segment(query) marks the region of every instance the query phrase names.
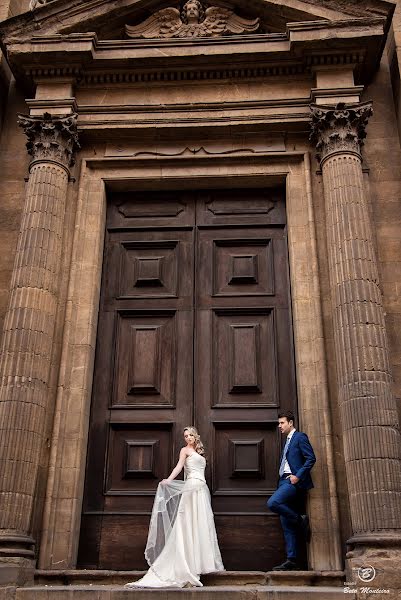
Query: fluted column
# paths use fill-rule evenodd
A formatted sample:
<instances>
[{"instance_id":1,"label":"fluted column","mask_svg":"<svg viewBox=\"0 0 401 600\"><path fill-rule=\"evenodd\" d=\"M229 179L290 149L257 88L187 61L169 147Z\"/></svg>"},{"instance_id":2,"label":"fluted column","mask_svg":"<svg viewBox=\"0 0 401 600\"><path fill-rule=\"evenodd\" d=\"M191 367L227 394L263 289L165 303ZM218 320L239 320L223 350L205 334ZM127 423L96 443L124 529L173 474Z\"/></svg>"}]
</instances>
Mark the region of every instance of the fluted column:
<instances>
[{"instance_id":1,"label":"fluted column","mask_svg":"<svg viewBox=\"0 0 401 600\"><path fill-rule=\"evenodd\" d=\"M369 207L363 184L361 149L368 119L372 113L371 103L332 107L312 106L312 139L316 144L322 171L324 189L328 256L332 303L339 404L342 422L344 451L353 536L348 542L358 544L396 542L401 539L401 451L399 424L395 400L393 396L387 335L369 214Z\"/></svg>"},{"instance_id":2,"label":"fluted column","mask_svg":"<svg viewBox=\"0 0 401 600\"><path fill-rule=\"evenodd\" d=\"M69 173L74 151L78 146L75 115L57 119L46 114L42 117L20 117L19 122L28 137L27 149L32 158L11 284L10 299L3 330L0 373L0 557L33 557L35 542L30 535L40 456L44 442L46 417L49 406L48 390L51 358L59 293L63 227Z\"/></svg>"}]
</instances>

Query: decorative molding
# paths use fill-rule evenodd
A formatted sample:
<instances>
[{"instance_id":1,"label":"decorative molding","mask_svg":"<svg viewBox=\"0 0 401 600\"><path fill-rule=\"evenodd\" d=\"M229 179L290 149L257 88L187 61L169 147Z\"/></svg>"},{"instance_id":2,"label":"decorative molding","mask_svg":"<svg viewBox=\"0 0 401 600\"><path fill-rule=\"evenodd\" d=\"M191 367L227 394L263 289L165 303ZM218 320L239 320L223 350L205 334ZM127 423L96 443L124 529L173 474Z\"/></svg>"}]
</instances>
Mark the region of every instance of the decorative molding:
<instances>
[{"instance_id":1,"label":"decorative molding","mask_svg":"<svg viewBox=\"0 0 401 600\"><path fill-rule=\"evenodd\" d=\"M74 152L80 148L76 124L78 115L74 114L64 117L55 117L45 112L43 116L35 117L19 115L18 119L18 123L23 129L29 140L26 145L28 152L32 157L32 162L37 161L53 161L59 163L67 169L74 164Z\"/></svg>"},{"instance_id":2,"label":"decorative molding","mask_svg":"<svg viewBox=\"0 0 401 600\"><path fill-rule=\"evenodd\" d=\"M335 107L311 105L312 117L310 140L316 144L317 154L317 158L321 162L330 155L335 152L351 152L360 155L363 141L366 136L365 130L369 118L373 113L371 101L366 103L352 104L338 103Z\"/></svg>"},{"instance_id":3,"label":"decorative molding","mask_svg":"<svg viewBox=\"0 0 401 600\"><path fill-rule=\"evenodd\" d=\"M139 202L139 203L128 200L120 204L116 205L117 211L126 218L135 218L139 219L157 217L159 218L176 217L187 209L186 205L179 201L160 203L150 200L145 203ZM175 248L176 243L174 242L167 246L165 241L162 245L158 245L151 241L151 247L149 244L137 243L128 243L122 244L124 248L130 248L135 247L143 248L155 247L167 248L165 247Z\"/></svg>"},{"instance_id":4,"label":"decorative molding","mask_svg":"<svg viewBox=\"0 0 401 600\"><path fill-rule=\"evenodd\" d=\"M364 90L364 86L348 86L350 87L338 88L311 88L310 98L313 103L316 103L319 99L324 98L326 99L326 103L336 99L338 104L340 98L348 97L347 103L354 103L358 101L351 98L356 97L359 99L362 94Z\"/></svg>"},{"instance_id":5,"label":"decorative molding","mask_svg":"<svg viewBox=\"0 0 401 600\"><path fill-rule=\"evenodd\" d=\"M137 26L126 25L127 36L131 38L192 38L215 37L227 35L249 33L255 32L259 28L260 19L247 20L238 16L231 9L213 6L205 9L203 3L198 0L188 0L183 7L181 14L178 9L171 7L160 10Z\"/></svg>"},{"instance_id":6,"label":"decorative molding","mask_svg":"<svg viewBox=\"0 0 401 600\"><path fill-rule=\"evenodd\" d=\"M138 68L137 70L129 69L121 65L115 65L115 68L86 70L81 67L67 65L54 67L45 64L24 69L24 76L34 81L38 79L50 79L70 76L76 78L80 86L126 85L133 83L172 83L190 81L228 80L237 79L264 79L268 77L292 77L308 73L316 64L321 68L325 66L362 65L364 58L364 51L359 52L346 52L326 53L322 52L314 56L294 57L284 62L279 61L275 64L268 62L256 65L252 64L237 67L224 65L219 67L201 66L195 70L183 65L168 68L156 66ZM105 46L100 42L94 46L94 53L100 48L104 50ZM268 44L268 36L261 35L258 41L263 38ZM237 42L240 38L233 38L231 42ZM162 40L163 45L171 40ZM219 43L223 40L227 41L227 38L220 38ZM126 43L132 43L128 39ZM38 42L38 37L34 43Z\"/></svg>"},{"instance_id":7,"label":"decorative molding","mask_svg":"<svg viewBox=\"0 0 401 600\"><path fill-rule=\"evenodd\" d=\"M78 111L78 106L75 98L57 99L26 99L25 102L30 110L31 116L40 115L44 114L45 112L49 112L54 115L65 114L65 116L77 113Z\"/></svg>"},{"instance_id":8,"label":"decorative molding","mask_svg":"<svg viewBox=\"0 0 401 600\"><path fill-rule=\"evenodd\" d=\"M264 438L254 439L234 439L228 438L229 448L229 457L231 469L231 478L242 478L265 479L265 463L264 459L265 447L265 442ZM248 456L244 455L244 449L253 450L253 455L251 458L254 462L250 461Z\"/></svg>"},{"instance_id":9,"label":"decorative molding","mask_svg":"<svg viewBox=\"0 0 401 600\"><path fill-rule=\"evenodd\" d=\"M164 82L204 81L209 80L224 80L256 78L263 78L277 76L290 76L303 75L305 72L305 65L300 61L295 61L291 64L283 65L279 64L275 65L249 66L237 68L201 68L194 70L190 70L182 68L178 68L174 70L170 69L145 70L133 72L120 71L101 73L98 72L86 73L82 76L81 85L89 86L94 85L114 84ZM40 69L35 69L29 74L33 78L42 76Z\"/></svg>"},{"instance_id":10,"label":"decorative molding","mask_svg":"<svg viewBox=\"0 0 401 600\"><path fill-rule=\"evenodd\" d=\"M205 206L206 210L210 212L215 216L219 217L228 215L232 216L236 215L247 216L264 214L265 215L269 214L276 206L276 200L271 200L266 198L266 200L261 202L255 202L255 204L252 208L244 207L237 207L237 202L234 209L233 206L223 204L219 199L213 199L206 202ZM216 246L231 246L232 244L231 240L216 240ZM265 246L267 245L265 240L258 240L254 239L252 243Z\"/></svg>"},{"instance_id":11,"label":"decorative molding","mask_svg":"<svg viewBox=\"0 0 401 600\"><path fill-rule=\"evenodd\" d=\"M130 153L132 154L125 153L125 156L138 156L144 157L148 156L155 157L161 156L162 157L174 157L186 155L189 156L194 156L200 154L212 156L220 155L253 154L257 154L261 152L268 152L269 149L258 150L250 147L244 147L233 149L228 149L224 148L213 150L215 151L209 150L203 146L193 148L185 147L182 151L173 150L169 152L168 151L164 152L156 150L145 151L145 150ZM123 153L116 153L115 156L121 156ZM114 156L110 152L107 156Z\"/></svg>"}]
</instances>

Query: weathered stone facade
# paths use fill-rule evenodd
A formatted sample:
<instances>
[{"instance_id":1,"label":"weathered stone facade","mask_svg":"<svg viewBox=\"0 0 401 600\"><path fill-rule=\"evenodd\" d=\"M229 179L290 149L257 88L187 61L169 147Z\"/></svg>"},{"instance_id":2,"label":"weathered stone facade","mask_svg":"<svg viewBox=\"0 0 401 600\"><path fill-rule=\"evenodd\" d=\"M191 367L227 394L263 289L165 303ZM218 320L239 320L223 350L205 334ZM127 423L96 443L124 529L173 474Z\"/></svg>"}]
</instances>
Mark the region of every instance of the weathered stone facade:
<instances>
[{"instance_id":1,"label":"weathered stone facade","mask_svg":"<svg viewBox=\"0 0 401 600\"><path fill-rule=\"evenodd\" d=\"M400 594L401 524L401 282L400 9L393 1L237 0L211 3L192 16L185 13L184 2L147 0L58 0L39 2L0 0L2 55L0 85L3 94L0 151L0 305L2 354L0 368L0 598L62 598L73 589L44 589L46 583L117 583L125 576L108 573L83 575L77 566L91 408L99 309L108 204L112 195L163 190L280 189L285 193L286 223L299 426L309 434L318 458L308 507L313 533L308 552L309 573L296 574L289 584L306 585L321 598L344 593L342 581L353 582L351 597L367 597L362 586L389 590L388 598ZM281 579L248 575L264 599ZM93 598L118 597L119 585L106 591L93 587ZM377 571L373 581L358 579L358 569L372 566ZM274 418L274 408L266 407L266 421ZM281 580L282 592L288 594L288 580Z\"/></svg>"}]
</instances>

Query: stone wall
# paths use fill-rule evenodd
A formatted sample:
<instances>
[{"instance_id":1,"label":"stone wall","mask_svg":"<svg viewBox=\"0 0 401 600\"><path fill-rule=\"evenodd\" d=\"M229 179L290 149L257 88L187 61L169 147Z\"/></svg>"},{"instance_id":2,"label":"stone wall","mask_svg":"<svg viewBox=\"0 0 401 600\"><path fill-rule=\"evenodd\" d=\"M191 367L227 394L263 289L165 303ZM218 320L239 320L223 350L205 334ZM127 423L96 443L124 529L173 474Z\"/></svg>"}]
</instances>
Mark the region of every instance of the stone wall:
<instances>
[{"instance_id":1,"label":"stone wall","mask_svg":"<svg viewBox=\"0 0 401 600\"><path fill-rule=\"evenodd\" d=\"M369 168L368 183L370 192L373 227L376 238L379 274L386 316L386 324L389 337L391 366L394 379L394 392L398 402L398 408L401 415L401 235L401 173L400 169L401 159L400 139L398 134L396 112L392 97L389 65L385 56L379 69L365 94L365 99L373 100L374 114L370 120L367 132L367 141L364 149L365 167Z\"/></svg>"},{"instance_id":2,"label":"stone wall","mask_svg":"<svg viewBox=\"0 0 401 600\"><path fill-rule=\"evenodd\" d=\"M400 76L401 70L400 66L401 58L401 5L398 3L395 9L386 47L386 53L388 57L394 102L399 132L401 133L401 87Z\"/></svg>"},{"instance_id":3,"label":"stone wall","mask_svg":"<svg viewBox=\"0 0 401 600\"><path fill-rule=\"evenodd\" d=\"M24 201L25 179L28 174L29 158L25 147L26 139L23 132L17 125L17 113L26 111L26 106L22 93L16 89L15 82L12 82L9 90L8 101L3 128L0 141L0 195L1 199L0 206L0 314L1 332L9 295L9 289L22 211Z\"/></svg>"},{"instance_id":4,"label":"stone wall","mask_svg":"<svg viewBox=\"0 0 401 600\"><path fill-rule=\"evenodd\" d=\"M377 239L381 280L387 317L387 324L390 341L392 367L395 383L394 391L398 401L399 412L401 415L401 242L400 238L401 212L400 158L401 120L401 6L398 2L394 15L392 26L381 68L377 74L371 87L371 96L374 101L375 113L369 128L369 137L372 137L372 144L366 147L366 160L371 170L372 194L372 209ZM376 152L377 147L381 150L379 157ZM396 130L398 124L398 136Z\"/></svg>"},{"instance_id":5,"label":"stone wall","mask_svg":"<svg viewBox=\"0 0 401 600\"><path fill-rule=\"evenodd\" d=\"M27 112L24 96L16 87L4 57L0 51L0 174L0 194L1 198L0 209L0 338L2 330L3 321L8 299L9 286L13 265L15 248L20 224L20 216L23 204L25 183L24 179L27 175L28 158L25 148L25 137L17 125L17 112ZM0 0L0 21L28 10L29 0Z\"/></svg>"},{"instance_id":6,"label":"stone wall","mask_svg":"<svg viewBox=\"0 0 401 600\"><path fill-rule=\"evenodd\" d=\"M0 133L1 131L1 127L4 120L6 108L7 108L7 99L11 78L11 74L6 61L0 50ZM0 0L0 22L6 19L27 11L29 6L29 0Z\"/></svg>"}]
</instances>

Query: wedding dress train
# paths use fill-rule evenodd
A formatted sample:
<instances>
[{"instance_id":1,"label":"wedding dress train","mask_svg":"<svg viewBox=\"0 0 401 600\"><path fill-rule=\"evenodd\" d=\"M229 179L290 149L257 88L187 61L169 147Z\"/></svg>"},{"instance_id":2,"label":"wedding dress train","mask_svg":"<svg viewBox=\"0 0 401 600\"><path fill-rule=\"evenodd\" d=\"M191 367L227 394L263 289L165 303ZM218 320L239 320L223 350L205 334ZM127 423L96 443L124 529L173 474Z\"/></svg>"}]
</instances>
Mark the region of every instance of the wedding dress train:
<instances>
[{"instance_id":1,"label":"wedding dress train","mask_svg":"<svg viewBox=\"0 0 401 600\"><path fill-rule=\"evenodd\" d=\"M224 570L217 539L209 492L204 475L206 461L204 457L195 452L186 458L184 466L185 481L174 480L167 484L159 484L154 502L145 554L146 559L150 567L144 577L138 581L127 584L126 587L148 587L152 588L165 587L183 587L187 584L202 586L199 578L200 574L220 571Z\"/></svg>"}]
</instances>

